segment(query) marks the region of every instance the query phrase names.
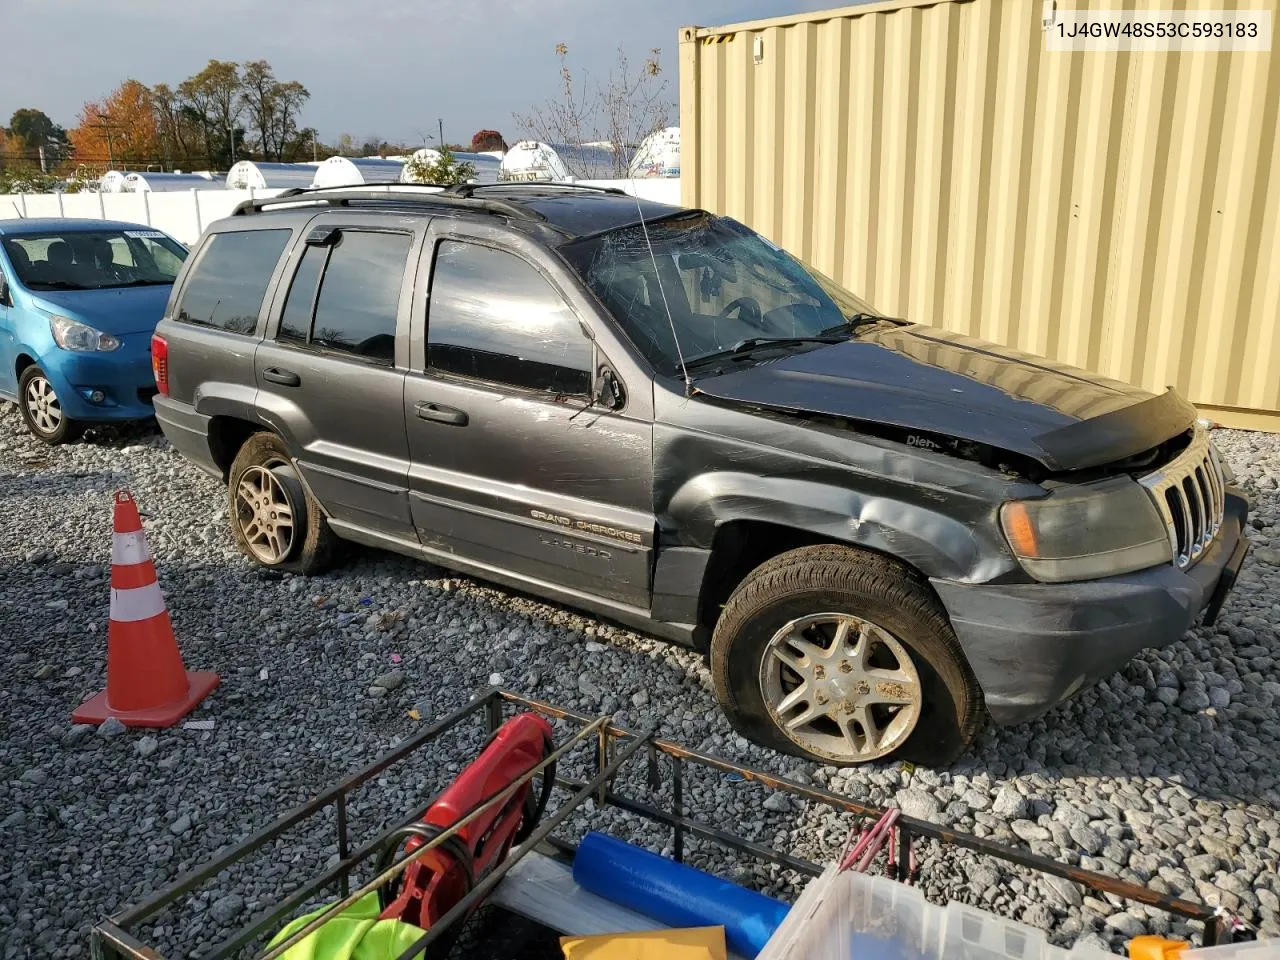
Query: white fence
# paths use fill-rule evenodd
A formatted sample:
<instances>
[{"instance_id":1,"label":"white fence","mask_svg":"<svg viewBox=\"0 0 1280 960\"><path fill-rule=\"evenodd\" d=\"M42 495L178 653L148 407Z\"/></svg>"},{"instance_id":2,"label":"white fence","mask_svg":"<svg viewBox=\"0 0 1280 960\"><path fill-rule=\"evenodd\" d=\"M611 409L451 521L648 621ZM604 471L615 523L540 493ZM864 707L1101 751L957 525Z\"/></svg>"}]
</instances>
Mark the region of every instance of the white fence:
<instances>
[{"instance_id":1,"label":"white fence","mask_svg":"<svg viewBox=\"0 0 1280 960\"><path fill-rule=\"evenodd\" d=\"M148 225L167 233L185 244L192 245L211 222L228 216L238 203L254 197L272 197L283 191L208 189L177 192L43 194L0 195L0 220L23 218L64 217L114 220ZM618 187L646 199L672 204L680 203L680 182L677 178L627 180L589 181L591 185Z\"/></svg>"}]
</instances>

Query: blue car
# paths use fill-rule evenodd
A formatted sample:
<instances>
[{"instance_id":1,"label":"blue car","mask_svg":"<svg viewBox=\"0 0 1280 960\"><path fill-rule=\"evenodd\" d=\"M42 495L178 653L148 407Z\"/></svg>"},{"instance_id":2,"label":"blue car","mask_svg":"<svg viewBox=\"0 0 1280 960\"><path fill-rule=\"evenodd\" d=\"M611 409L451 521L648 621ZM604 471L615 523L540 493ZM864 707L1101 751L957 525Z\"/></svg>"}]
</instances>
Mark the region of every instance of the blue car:
<instances>
[{"instance_id":1,"label":"blue car","mask_svg":"<svg viewBox=\"0 0 1280 960\"><path fill-rule=\"evenodd\" d=\"M0 397L17 403L30 433L51 445L75 439L87 423L150 418L155 388L150 355L150 336L163 314L174 280L189 252L182 244L160 231L141 225L99 220L31 219L0 222Z\"/></svg>"}]
</instances>

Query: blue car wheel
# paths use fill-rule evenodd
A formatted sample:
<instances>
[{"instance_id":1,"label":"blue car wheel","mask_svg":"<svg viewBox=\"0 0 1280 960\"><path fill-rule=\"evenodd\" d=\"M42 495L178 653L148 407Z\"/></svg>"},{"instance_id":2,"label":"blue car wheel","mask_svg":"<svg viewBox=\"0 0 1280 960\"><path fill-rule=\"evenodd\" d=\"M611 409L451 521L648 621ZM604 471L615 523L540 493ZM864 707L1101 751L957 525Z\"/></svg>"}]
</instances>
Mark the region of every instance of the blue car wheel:
<instances>
[{"instance_id":1,"label":"blue car wheel","mask_svg":"<svg viewBox=\"0 0 1280 960\"><path fill-rule=\"evenodd\" d=\"M19 384L19 406L28 429L34 436L48 444L55 445L76 439L82 431L82 425L68 417L63 410L52 383L40 367L32 365L23 370Z\"/></svg>"}]
</instances>

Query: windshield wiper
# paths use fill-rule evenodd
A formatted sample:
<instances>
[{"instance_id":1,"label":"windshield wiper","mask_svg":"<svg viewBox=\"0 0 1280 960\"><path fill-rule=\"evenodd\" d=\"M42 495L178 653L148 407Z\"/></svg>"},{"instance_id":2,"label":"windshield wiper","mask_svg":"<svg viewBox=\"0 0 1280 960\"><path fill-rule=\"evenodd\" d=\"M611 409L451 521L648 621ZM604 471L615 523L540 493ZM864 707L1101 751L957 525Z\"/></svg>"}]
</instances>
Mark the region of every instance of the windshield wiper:
<instances>
[{"instance_id":1,"label":"windshield wiper","mask_svg":"<svg viewBox=\"0 0 1280 960\"><path fill-rule=\"evenodd\" d=\"M815 336L774 338L751 338L741 341L731 348L700 356L686 362L685 366L691 368L715 361L744 358L761 349L814 343L829 344L844 342L847 338L838 332L825 332Z\"/></svg>"},{"instance_id":2,"label":"windshield wiper","mask_svg":"<svg viewBox=\"0 0 1280 960\"><path fill-rule=\"evenodd\" d=\"M171 285L174 280L152 279L136 279L130 281L108 285L108 288L119 288L158 285Z\"/></svg>"},{"instance_id":3,"label":"windshield wiper","mask_svg":"<svg viewBox=\"0 0 1280 960\"><path fill-rule=\"evenodd\" d=\"M862 325L879 321L893 319L888 317L864 312L858 312L848 316L844 322L820 331L822 336L828 336L851 331Z\"/></svg>"},{"instance_id":4,"label":"windshield wiper","mask_svg":"<svg viewBox=\"0 0 1280 960\"><path fill-rule=\"evenodd\" d=\"M80 290L89 289L81 284L63 280L41 280L39 281L29 281L28 285L32 287L38 287L48 289L59 289Z\"/></svg>"}]
</instances>

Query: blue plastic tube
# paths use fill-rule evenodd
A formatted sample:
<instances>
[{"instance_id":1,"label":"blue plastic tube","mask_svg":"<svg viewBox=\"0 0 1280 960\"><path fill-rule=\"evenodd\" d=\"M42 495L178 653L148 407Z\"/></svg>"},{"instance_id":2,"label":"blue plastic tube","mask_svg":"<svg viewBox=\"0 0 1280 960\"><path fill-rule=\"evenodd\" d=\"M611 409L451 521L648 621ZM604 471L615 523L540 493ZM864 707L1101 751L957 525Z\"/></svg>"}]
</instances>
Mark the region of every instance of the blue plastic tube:
<instances>
[{"instance_id":1,"label":"blue plastic tube","mask_svg":"<svg viewBox=\"0 0 1280 960\"><path fill-rule=\"evenodd\" d=\"M578 885L592 893L615 902L675 928L723 925L729 949L749 959L758 954L789 911L789 905L598 832L591 832L580 843L574 860L573 875Z\"/></svg>"}]
</instances>

